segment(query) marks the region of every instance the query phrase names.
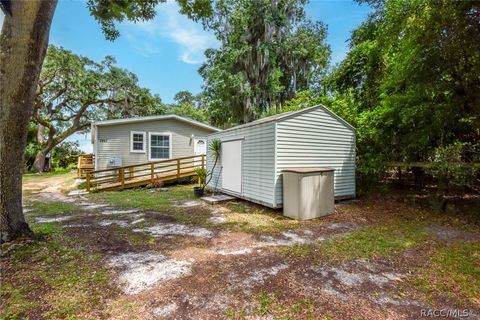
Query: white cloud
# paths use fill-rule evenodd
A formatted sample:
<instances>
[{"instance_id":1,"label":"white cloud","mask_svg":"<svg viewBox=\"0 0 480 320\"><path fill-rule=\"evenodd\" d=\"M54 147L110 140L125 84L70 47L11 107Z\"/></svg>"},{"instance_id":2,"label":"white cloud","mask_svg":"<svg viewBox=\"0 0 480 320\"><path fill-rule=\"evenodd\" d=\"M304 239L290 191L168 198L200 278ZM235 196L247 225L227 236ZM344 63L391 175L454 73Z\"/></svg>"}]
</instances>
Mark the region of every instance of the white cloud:
<instances>
[{"instance_id":1,"label":"white cloud","mask_svg":"<svg viewBox=\"0 0 480 320\"><path fill-rule=\"evenodd\" d=\"M190 64L198 64L204 62L204 52L207 48L218 47L218 42L212 33L205 31L200 23L196 23L179 13L179 6L174 2L171 1L161 4L157 8L157 14L154 20L135 23L127 23L127 28L122 31L133 46L145 55L152 55L159 52L162 48L162 40L168 39L177 45L179 53L179 59L184 62Z\"/></svg>"},{"instance_id":2,"label":"white cloud","mask_svg":"<svg viewBox=\"0 0 480 320\"><path fill-rule=\"evenodd\" d=\"M0 9L0 33L1 31L4 19L4 15L2 11Z\"/></svg>"}]
</instances>

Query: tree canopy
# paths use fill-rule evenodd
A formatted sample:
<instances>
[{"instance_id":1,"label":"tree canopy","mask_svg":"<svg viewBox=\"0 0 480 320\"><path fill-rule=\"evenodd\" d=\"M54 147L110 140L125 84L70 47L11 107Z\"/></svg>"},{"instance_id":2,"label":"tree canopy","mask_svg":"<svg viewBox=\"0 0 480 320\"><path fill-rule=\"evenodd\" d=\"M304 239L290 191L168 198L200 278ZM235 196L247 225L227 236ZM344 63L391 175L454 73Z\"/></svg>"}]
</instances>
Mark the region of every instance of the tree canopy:
<instances>
[{"instance_id":1,"label":"tree canopy","mask_svg":"<svg viewBox=\"0 0 480 320\"><path fill-rule=\"evenodd\" d=\"M149 90L139 86L137 77L132 73L116 66L115 58L108 56L100 62L95 62L87 58L79 56L60 47L50 46L42 69L35 97L32 119L38 130L37 139L39 149L34 166L38 172L43 170L45 156L57 145L74 133L88 128L92 120L96 120L143 115L158 114L164 113L165 107L158 96L152 95Z\"/></svg>"},{"instance_id":2,"label":"tree canopy","mask_svg":"<svg viewBox=\"0 0 480 320\"><path fill-rule=\"evenodd\" d=\"M360 112L359 123L362 128L363 148L370 149L388 160L426 161L433 158L436 149L457 142L472 144L478 143L480 136L480 8L477 2L447 1L377 1L375 11L352 35L350 52L332 76L333 89L353 92Z\"/></svg>"},{"instance_id":3,"label":"tree canopy","mask_svg":"<svg viewBox=\"0 0 480 320\"><path fill-rule=\"evenodd\" d=\"M317 87L326 70L330 55L330 49L325 42L326 34L326 26L320 22L313 23L304 17L304 0L288 1L219 0L215 4L212 17L203 20L206 27L213 30L221 45L219 49L210 49L206 51L207 62L200 68L200 73L204 79L204 94L208 107L208 111L213 123L219 125L241 123L253 120L272 109L279 110L286 100L292 98L297 90Z\"/></svg>"},{"instance_id":4,"label":"tree canopy","mask_svg":"<svg viewBox=\"0 0 480 320\"><path fill-rule=\"evenodd\" d=\"M296 98L287 103L292 109L322 101L357 127L358 168L361 174L372 175L383 172L381 167L385 161L429 161L455 163L480 161L480 5L473 1L367 1L374 9L365 22L353 32L350 41L350 49L346 57L333 71L325 82L327 89L327 95L309 92L298 93ZM474 171L469 170L470 177L475 178Z\"/></svg>"}]
</instances>

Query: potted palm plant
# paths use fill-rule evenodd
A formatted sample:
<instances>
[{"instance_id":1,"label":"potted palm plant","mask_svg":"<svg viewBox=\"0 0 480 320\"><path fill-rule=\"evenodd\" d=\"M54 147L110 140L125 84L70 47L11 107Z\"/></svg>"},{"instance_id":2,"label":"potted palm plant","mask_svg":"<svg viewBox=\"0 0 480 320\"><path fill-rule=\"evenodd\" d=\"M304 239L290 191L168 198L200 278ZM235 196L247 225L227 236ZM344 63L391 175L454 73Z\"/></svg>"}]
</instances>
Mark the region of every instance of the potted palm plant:
<instances>
[{"instance_id":1,"label":"potted palm plant","mask_svg":"<svg viewBox=\"0 0 480 320\"><path fill-rule=\"evenodd\" d=\"M214 171L219 159L221 150L221 142L219 139L215 139L210 142L208 149L214 161L211 171L207 171L205 167L199 167L195 168L195 172L198 177L199 186L194 186L194 193L196 197L201 197L204 193L206 187L210 182L213 176Z\"/></svg>"},{"instance_id":2,"label":"potted palm plant","mask_svg":"<svg viewBox=\"0 0 480 320\"><path fill-rule=\"evenodd\" d=\"M206 187L206 181L207 171L205 167L198 167L194 169L198 179L199 186L197 186L193 187L194 193L195 197L199 197L203 196L205 187Z\"/></svg>"}]
</instances>

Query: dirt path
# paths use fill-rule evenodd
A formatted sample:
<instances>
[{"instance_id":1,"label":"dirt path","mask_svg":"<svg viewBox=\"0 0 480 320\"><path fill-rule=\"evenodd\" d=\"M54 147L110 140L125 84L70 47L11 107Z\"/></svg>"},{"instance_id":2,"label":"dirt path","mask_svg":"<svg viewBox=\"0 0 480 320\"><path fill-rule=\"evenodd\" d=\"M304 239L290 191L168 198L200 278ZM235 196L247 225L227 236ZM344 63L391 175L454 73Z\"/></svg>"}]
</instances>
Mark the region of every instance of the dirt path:
<instances>
[{"instance_id":1,"label":"dirt path","mask_svg":"<svg viewBox=\"0 0 480 320\"><path fill-rule=\"evenodd\" d=\"M70 173L65 175L56 175L44 177L40 176L30 175L28 179L23 182L23 190L28 193L27 198L34 201L58 201L71 202L75 200L68 197L64 193L75 188L76 182L74 173Z\"/></svg>"}]
</instances>

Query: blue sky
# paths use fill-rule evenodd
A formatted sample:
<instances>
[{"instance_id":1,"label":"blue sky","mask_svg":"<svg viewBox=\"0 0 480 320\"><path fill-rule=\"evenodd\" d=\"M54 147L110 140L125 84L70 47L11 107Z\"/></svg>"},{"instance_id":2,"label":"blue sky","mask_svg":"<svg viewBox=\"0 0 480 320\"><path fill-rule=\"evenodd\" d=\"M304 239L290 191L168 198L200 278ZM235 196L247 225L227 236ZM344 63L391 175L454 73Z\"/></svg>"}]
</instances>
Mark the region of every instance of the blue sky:
<instances>
[{"instance_id":1,"label":"blue sky","mask_svg":"<svg viewBox=\"0 0 480 320\"><path fill-rule=\"evenodd\" d=\"M205 49L219 45L211 32L204 31L201 25L193 22L178 13L178 7L175 2L169 1L158 6L156 18L151 21L134 24L127 21L119 25L121 36L114 42L106 41L98 24L89 14L84 0L60 0L53 21L50 36L50 43L64 47L76 53L98 61L107 55L113 55L117 60L118 65L137 74L141 85L160 95L163 101L169 103L173 101L173 97L178 91L188 90L195 94L201 91L202 80L197 71L204 59L203 53ZM306 7L307 16L313 20L320 20L328 25L328 42L332 50L332 63L340 62L344 57L348 49L348 40L351 32L364 20L369 11L369 7L347 0L312 0ZM85 151L91 151L91 146L87 137L77 134L68 140L78 140ZM0 25L4 17L0 14Z\"/></svg>"},{"instance_id":2,"label":"blue sky","mask_svg":"<svg viewBox=\"0 0 480 320\"><path fill-rule=\"evenodd\" d=\"M51 29L50 42L67 48L78 54L87 56L97 61L108 55L114 55L119 65L137 74L142 85L159 94L164 102L171 103L175 93L181 90L189 90L195 94L201 91L202 80L197 71L204 59L203 53L206 48L219 46L211 32L204 31L200 24L191 21L178 13L178 8L175 2L167 2L158 6L156 19L136 24L126 22L118 26L122 36L114 42L110 42L105 39L98 25L90 15L83 1L60 0L58 4ZM334 1L314 0L307 5L306 12L309 18L325 22L328 26L328 41L332 49L332 63L340 62L347 51L347 42L351 31L363 21L369 10L367 6L360 6L352 1Z\"/></svg>"}]
</instances>

